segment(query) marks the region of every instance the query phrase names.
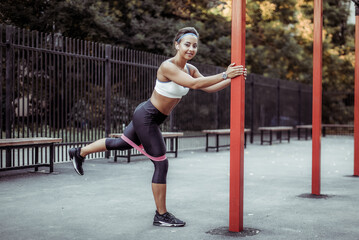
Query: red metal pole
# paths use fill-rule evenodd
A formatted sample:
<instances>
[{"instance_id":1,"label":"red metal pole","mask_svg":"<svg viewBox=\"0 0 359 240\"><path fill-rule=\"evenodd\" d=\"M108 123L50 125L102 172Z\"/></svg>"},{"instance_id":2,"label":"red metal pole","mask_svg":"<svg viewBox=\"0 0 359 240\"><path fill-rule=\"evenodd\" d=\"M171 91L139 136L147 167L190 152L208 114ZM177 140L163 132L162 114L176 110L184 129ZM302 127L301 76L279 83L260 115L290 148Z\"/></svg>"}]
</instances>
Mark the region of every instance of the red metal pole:
<instances>
[{"instance_id":1,"label":"red metal pole","mask_svg":"<svg viewBox=\"0 0 359 240\"><path fill-rule=\"evenodd\" d=\"M354 111L354 176L359 176L359 7L356 3L356 14L355 35L355 92Z\"/></svg>"},{"instance_id":2,"label":"red metal pole","mask_svg":"<svg viewBox=\"0 0 359 240\"><path fill-rule=\"evenodd\" d=\"M244 132L245 98L245 83L243 75L235 78L231 82L231 121L230 126L231 130L230 139L230 191L229 214L229 231L234 232L241 232L243 229L243 200L244 150ZM231 48L231 62L236 64L245 66L245 18L246 0L232 0L232 25Z\"/></svg>"},{"instance_id":3,"label":"red metal pole","mask_svg":"<svg viewBox=\"0 0 359 240\"><path fill-rule=\"evenodd\" d=\"M314 0L314 25L313 48L313 96L312 119L312 194L320 195L320 183L321 157L321 131L322 109L322 37L323 15L323 4L322 0Z\"/></svg>"}]
</instances>

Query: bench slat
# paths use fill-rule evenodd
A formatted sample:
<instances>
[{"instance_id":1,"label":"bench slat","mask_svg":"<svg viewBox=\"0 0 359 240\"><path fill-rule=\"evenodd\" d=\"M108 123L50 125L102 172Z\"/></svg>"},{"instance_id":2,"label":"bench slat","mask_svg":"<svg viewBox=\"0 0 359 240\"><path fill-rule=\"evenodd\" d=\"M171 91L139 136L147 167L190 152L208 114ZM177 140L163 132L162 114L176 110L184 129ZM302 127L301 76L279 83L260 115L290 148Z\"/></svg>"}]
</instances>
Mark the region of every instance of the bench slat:
<instances>
[{"instance_id":1,"label":"bench slat","mask_svg":"<svg viewBox=\"0 0 359 240\"><path fill-rule=\"evenodd\" d=\"M348 128L354 128L354 125L348 124L322 124L323 127L336 127L341 128L339 127Z\"/></svg>"},{"instance_id":2,"label":"bench slat","mask_svg":"<svg viewBox=\"0 0 359 240\"><path fill-rule=\"evenodd\" d=\"M211 130L202 130L203 133L214 134L230 134L230 129L215 129ZM248 132L247 133L251 131L251 130L246 128L245 127L244 132Z\"/></svg>"},{"instance_id":3,"label":"bench slat","mask_svg":"<svg viewBox=\"0 0 359 240\"><path fill-rule=\"evenodd\" d=\"M280 131L289 130L293 130L293 127L289 126L278 126L274 127L259 127L258 130L262 130L275 131Z\"/></svg>"},{"instance_id":4,"label":"bench slat","mask_svg":"<svg viewBox=\"0 0 359 240\"><path fill-rule=\"evenodd\" d=\"M183 136L183 133L181 132L162 132L162 136L165 137L178 137ZM109 137L113 138L117 138L121 137L123 133L111 133L110 135L109 133Z\"/></svg>"},{"instance_id":5,"label":"bench slat","mask_svg":"<svg viewBox=\"0 0 359 240\"><path fill-rule=\"evenodd\" d=\"M345 128L354 128L354 125L348 124L322 124L322 127L333 127L342 128L340 127ZM296 128L304 128L302 129L306 128L311 129L312 127L312 125L297 125Z\"/></svg>"},{"instance_id":6,"label":"bench slat","mask_svg":"<svg viewBox=\"0 0 359 240\"><path fill-rule=\"evenodd\" d=\"M302 129L312 129L312 125L297 125L296 128L299 129L297 128Z\"/></svg>"},{"instance_id":7,"label":"bench slat","mask_svg":"<svg viewBox=\"0 0 359 240\"><path fill-rule=\"evenodd\" d=\"M14 146L27 145L39 144L48 143L58 143L62 142L62 138L51 138L41 137L37 137L35 138L14 138L0 139L0 147Z\"/></svg>"}]
</instances>

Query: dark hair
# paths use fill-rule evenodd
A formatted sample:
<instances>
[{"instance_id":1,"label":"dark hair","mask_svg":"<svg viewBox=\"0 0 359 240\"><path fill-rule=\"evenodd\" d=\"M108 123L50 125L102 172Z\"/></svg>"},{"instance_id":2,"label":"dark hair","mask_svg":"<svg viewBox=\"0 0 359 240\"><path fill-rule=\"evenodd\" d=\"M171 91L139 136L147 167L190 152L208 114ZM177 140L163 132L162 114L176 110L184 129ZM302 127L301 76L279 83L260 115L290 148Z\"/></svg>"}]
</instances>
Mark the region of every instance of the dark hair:
<instances>
[{"instance_id":1,"label":"dark hair","mask_svg":"<svg viewBox=\"0 0 359 240\"><path fill-rule=\"evenodd\" d=\"M181 38L184 34L191 33L195 34L199 39L199 34L195 28L191 27L186 27L181 29L177 32L177 33L174 39L174 42L177 42L179 38Z\"/></svg>"}]
</instances>

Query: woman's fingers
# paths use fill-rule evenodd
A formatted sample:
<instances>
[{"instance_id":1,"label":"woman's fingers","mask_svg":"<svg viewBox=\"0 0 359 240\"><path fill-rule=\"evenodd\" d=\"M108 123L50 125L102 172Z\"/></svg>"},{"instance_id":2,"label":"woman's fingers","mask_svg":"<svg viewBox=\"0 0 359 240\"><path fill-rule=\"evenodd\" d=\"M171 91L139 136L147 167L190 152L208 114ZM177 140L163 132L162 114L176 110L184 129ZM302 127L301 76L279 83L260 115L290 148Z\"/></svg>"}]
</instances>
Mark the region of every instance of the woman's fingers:
<instances>
[{"instance_id":1,"label":"woman's fingers","mask_svg":"<svg viewBox=\"0 0 359 240\"><path fill-rule=\"evenodd\" d=\"M233 77L231 75L231 79L232 78L237 76L244 75L245 79L246 78L247 74L247 68L245 68L241 65L237 66L235 66L235 63L231 63L233 64L230 64L228 68L229 72L229 73L227 74L232 75L233 73Z\"/></svg>"}]
</instances>

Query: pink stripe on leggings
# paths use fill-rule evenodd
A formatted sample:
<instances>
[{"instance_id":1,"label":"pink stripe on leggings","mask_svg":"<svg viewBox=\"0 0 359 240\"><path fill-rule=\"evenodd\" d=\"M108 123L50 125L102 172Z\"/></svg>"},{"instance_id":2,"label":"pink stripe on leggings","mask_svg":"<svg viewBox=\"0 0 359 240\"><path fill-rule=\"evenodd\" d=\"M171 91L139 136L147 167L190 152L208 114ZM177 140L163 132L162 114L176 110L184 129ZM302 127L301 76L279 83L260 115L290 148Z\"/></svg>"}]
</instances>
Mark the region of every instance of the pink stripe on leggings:
<instances>
[{"instance_id":1,"label":"pink stripe on leggings","mask_svg":"<svg viewBox=\"0 0 359 240\"><path fill-rule=\"evenodd\" d=\"M144 147L141 145L139 146L137 145L123 134L122 134L121 138L127 143L140 152L149 158L154 161L162 161L166 159L166 155L165 155L158 157L154 157L148 154L144 149L140 147L140 146Z\"/></svg>"}]
</instances>

